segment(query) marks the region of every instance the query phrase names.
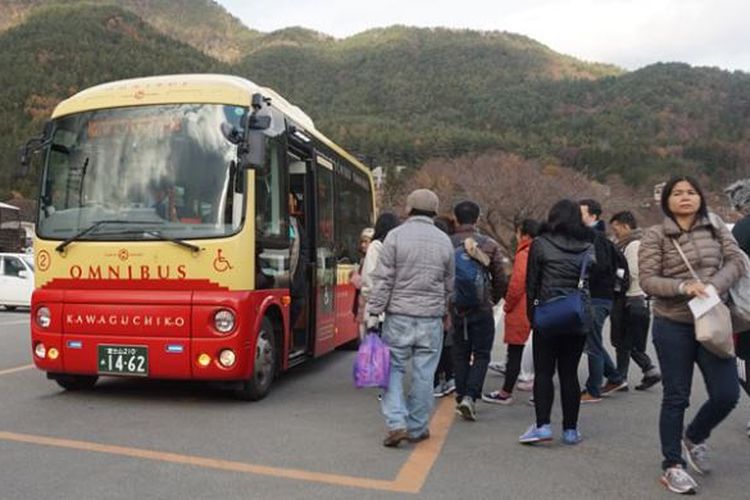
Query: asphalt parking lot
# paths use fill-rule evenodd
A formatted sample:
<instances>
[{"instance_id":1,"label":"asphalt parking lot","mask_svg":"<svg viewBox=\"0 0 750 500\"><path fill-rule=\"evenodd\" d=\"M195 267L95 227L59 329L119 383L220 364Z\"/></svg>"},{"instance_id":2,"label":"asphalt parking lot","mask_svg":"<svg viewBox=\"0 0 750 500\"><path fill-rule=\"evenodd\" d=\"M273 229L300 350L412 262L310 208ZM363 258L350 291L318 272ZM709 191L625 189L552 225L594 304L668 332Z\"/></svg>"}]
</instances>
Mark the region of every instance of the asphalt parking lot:
<instances>
[{"instance_id":1,"label":"asphalt parking lot","mask_svg":"<svg viewBox=\"0 0 750 500\"><path fill-rule=\"evenodd\" d=\"M479 403L479 420L473 424L454 417L452 400L439 400L431 425L433 438L418 445L405 445L395 451L380 444L384 431L376 390L355 390L351 382L352 352L338 351L283 375L267 398L257 403L236 402L230 395L203 384L106 378L91 392L65 392L32 366L28 337L28 312L0 312L0 499L53 498L281 498L285 499L474 498L481 499L674 498L658 484L660 458L657 429L660 389L618 394L599 404L582 408L580 425L586 440L573 449L557 442L539 447L520 446L515 439L533 419L533 409L525 403L528 393L518 393L518 403L506 408ZM724 499L748 499L746 471L750 469L750 442L745 431L750 409L744 395L739 407L711 437L716 472L700 480L702 494ZM693 411L705 395L700 378L696 378ZM496 389L503 378L488 374L486 389ZM557 406L552 417L559 423Z\"/></svg>"}]
</instances>

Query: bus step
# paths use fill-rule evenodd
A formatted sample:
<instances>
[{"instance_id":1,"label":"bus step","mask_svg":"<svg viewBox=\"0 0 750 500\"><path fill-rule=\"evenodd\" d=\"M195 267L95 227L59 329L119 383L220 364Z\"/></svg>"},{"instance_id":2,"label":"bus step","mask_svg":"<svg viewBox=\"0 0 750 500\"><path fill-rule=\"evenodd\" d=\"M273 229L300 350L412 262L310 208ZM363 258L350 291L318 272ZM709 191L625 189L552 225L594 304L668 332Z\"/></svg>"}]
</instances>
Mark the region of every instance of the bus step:
<instances>
[{"instance_id":1,"label":"bus step","mask_svg":"<svg viewBox=\"0 0 750 500\"><path fill-rule=\"evenodd\" d=\"M307 352L305 349L301 349L290 352L289 357L289 367L295 366L302 363L307 360L308 356L307 357Z\"/></svg>"}]
</instances>

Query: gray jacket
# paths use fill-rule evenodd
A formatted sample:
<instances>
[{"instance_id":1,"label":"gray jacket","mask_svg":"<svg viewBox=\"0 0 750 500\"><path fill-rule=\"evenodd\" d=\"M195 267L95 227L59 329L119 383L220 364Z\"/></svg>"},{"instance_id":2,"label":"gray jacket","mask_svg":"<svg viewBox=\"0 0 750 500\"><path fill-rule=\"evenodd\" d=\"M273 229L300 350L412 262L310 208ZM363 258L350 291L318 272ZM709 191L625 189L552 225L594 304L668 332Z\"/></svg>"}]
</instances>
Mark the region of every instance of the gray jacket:
<instances>
[{"instance_id":1,"label":"gray jacket","mask_svg":"<svg viewBox=\"0 0 750 500\"><path fill-rule=\"evenodd\" d=\"M448 236L434 225L430 218L422 216L413 216L401 225L389 232L379 256L377 265L372 275L373 288L368 300L367 310L369 314L387 313L423 317L443 317L446 313L446 305L453 291L455 270L454 265L454 249Z\"/></svg>"}]
</instances>

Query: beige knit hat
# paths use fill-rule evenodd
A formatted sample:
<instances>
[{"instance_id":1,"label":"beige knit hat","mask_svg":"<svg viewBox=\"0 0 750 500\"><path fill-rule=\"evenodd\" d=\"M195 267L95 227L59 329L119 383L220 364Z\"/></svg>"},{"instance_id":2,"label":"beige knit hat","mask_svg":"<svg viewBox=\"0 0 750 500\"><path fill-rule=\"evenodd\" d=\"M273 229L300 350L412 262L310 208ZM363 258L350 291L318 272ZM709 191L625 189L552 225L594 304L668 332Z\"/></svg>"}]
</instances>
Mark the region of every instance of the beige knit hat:
<instances>
[{"instance_id":1,"label":"beige knit hat","mask_svg":"<svg viewBox=\"0 0 750 500\"><path fill-rule=\"evenodd\" d=\"M417 189L409 194L406 200L406 214L410 213L412 209L415 209L426 212L438 213L439 205L439 198L434 192L428 189Z\"/></svg>"}]
</instances>

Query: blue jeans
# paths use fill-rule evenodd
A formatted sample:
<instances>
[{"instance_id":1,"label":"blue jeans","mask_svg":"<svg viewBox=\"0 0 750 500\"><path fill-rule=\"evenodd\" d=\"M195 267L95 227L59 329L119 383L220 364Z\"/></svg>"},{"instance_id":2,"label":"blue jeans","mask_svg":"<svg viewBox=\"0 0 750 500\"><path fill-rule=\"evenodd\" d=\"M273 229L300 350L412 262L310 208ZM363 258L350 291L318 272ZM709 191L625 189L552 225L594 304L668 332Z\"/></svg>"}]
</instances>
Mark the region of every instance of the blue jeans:
<instances>
[{"instance_id":1,"label":"blue jeans","mask_svg":"<svg viewBox=\"0 0 750 500\"><path fill-rule=\"evenodd\" d=\"M495 325L492 310L484 311L480 310L463 315L454 314L452 317L454 334L453 338L454 342L452 349L453 353L456 390L456 398L459 403L463 396L468 396L475 400L481 398L484 381L490 360L490 356L495 334Z\"/></svg>"},{"instance_id":2,"label":"blue jeans","mask_svg":"<svg viewBox=\"0 0 750 500\"><path fill-rule=\"evenodd\" d=\"M653 343L656 349L662 373L663 395L660 416L659 428L662 452L664 459L662 465L664 469L677 465L685 466L680 443L683 436L684 416L685 411L689 406L694 364L697 363L704 379L709 398L701 407L684 434L692 443L701 444L709 437L711 432L731 411L736 406L739 396L739 386L736 359L720 359L702 347L695 339L694 325L676 322L660 317L655 317L653 325Z\"/></svg>"},{"instance_id":3,"label":"blue jeans","mask_svg":"<svg viewBox=\"0 0 750 500\"><path fill-rule=\"evenodd\" d=\"M609 382L619 383L624 380L605 348L603 344L602 332L605 320L609 316L612 305L611 300L599 299L592 299L592 328L587 335L585 349L587 355L589 376L586 382L586 392L595 397L600 397L604 376Z\"/></svg>"},{"instance_id":4,"label":"blue jeans","mask_svg":"<svg viewBox=\"0 0 750 500\"><path fill-rule=\"evenodd\" d=\"M382 336L382 340L389 346L391 354L391 365L388 389L382 399L381 408L389 430L406 429L413 438L427 431L430 415L434 404L433 379L441 353L443 340L443 325L442 318L386 314ZM412 370L411 386L406 400L404 393L404 375L410 363Z\"/></svg>"}]
</instances>

